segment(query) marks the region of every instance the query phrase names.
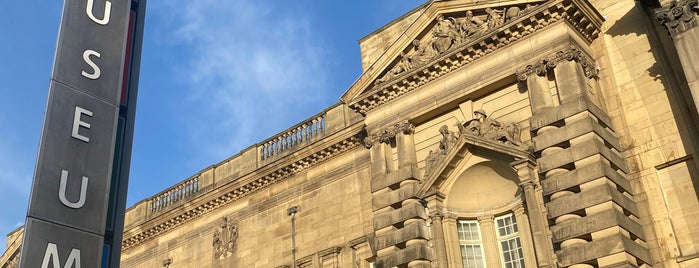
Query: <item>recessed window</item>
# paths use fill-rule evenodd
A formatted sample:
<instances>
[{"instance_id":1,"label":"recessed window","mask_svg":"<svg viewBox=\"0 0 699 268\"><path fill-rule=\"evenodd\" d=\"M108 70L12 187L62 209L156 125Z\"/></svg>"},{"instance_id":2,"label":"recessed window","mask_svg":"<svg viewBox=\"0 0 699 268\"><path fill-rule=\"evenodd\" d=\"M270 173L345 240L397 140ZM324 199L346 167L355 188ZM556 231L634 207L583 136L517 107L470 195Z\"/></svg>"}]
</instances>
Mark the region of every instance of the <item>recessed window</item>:
<instances>
[{"instance_id":1,"label":"recessed window","mask_svg":"<svg viewBox=\"0 0 699 268\"><path fill-rule=\"evenodd\" d=\"M474 220L460 220L457 224L463 267L466 268L481 268L485 267L484 257L482 244L479 223Z\"/></svg>"},{"instance_id":2,"label":"recessed window","mask_svg":"<svg viewBox=\"0 0 699 268\"><path fill-rule=\"evenodd\" d=\"M515 218L513 214L506 215L495 218L497 230L497 237L501 253L501 257L505 268L521 268L525 267L521 243L517 225Z\"/></svg>"}]
</instances>

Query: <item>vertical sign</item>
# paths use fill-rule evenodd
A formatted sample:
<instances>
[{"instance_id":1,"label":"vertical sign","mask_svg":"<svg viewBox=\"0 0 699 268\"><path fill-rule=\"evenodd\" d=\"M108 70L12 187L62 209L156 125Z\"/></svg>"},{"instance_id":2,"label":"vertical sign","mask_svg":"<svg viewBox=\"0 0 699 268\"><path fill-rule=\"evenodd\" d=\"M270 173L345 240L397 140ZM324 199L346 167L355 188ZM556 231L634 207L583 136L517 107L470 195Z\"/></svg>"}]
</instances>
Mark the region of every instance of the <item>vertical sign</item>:
<instances>
[{"instance_id":1,"label":"vertical sign","mask_svg":"<svg viewBox=\"0 0 699 268\"><path fill-rule=\"evenodd\" d=\"M101 266L105 230L119 114L120 99L123 83L127 37L132 0L65 0L49 88L49 93L27 215L19 268L47 267L51 268L84 267L91 268Z\"/></svg>"}]
</instances>

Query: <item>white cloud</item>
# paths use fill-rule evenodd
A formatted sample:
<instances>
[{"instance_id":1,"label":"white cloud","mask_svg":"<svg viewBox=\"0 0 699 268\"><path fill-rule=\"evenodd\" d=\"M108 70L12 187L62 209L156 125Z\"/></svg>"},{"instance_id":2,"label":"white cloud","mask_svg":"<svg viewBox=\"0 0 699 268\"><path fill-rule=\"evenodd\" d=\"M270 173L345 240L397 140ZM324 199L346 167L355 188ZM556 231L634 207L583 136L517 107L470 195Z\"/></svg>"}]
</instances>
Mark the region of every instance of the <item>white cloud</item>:
<instances>
[{"instance_id":1,"label":"white cloud","mask_svg":"<svg viewBox=\"0 0 699 268\"><path fill-rule=\"evenodd\" d=\"M189 82L185 105L192 108L187 112L185 121L194 140L207 139L209 153L219 158L229 156L246 147L265 138L275 132L291 126L304 118L325 108L321 105L327 85L327 74L322 60L325 56L322 40L314 35L313 23L303 14L292 10L293 3L269 5L261 1L224 1L201 0L197 1L167 1L162 14L169 14L170 26L174 33L171 37L175 43L183 44L190 49L181 55L172 55L184 58L186 65L176 66L178 75Z\"/></svg>"}]
</instances>

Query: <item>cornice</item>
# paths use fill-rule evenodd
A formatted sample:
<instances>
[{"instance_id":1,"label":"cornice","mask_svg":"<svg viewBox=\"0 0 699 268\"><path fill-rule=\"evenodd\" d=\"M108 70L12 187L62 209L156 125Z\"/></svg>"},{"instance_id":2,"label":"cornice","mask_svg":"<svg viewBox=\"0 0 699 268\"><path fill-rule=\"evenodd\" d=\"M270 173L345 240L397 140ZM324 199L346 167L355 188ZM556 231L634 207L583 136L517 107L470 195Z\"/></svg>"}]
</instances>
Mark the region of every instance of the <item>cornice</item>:
<instances>
[{"instance_id":1,"label":"cornice","mask_svg":"<svg viewBox=\"0 0 699 268\"><path fill-rule=\"evenodd\" d=\"M370 111L388 102L436 79L452 72L477 60L491 54L501 48L542 30L547 26L560 21L564 21L579 33L581 37L589 43L596 39L599 34L603 18L587 1L579 0L558 0L542 3L537 6L522 9L522 14L498 26L481 33L475 34L462 44L455 46L436 55L430 60L418 66L405 63L405 59L410 56L403 52L397 57L395 65L382 76L378 78L370 85L368 90L348 102L348 106L364 116ZM420 44L413 44L417 50Z\"/></svg>"},{"instance_id":2,"label":"cornice","mask_svg":"<svg viewBox=\"0 0 699 268\"><path fill-rule=\"evenodd\" d=\"M200 201L194 200L178 209L169 212L151 220L134 229L125 232L121 250L127 250L156 237L161 234L222 207L228 204L283 180L291 176L363 144L363 126L360 122L352 126L348 127L348 131L340 133L340 137L329 137L324 139L333 143L318 150L313 150L311 145L308 153L301 157L287 156L288 161L280 161L273 164L273 168L266 170L262 169L252 174L265 174L258 177L253 175L248 180L244 179L239 183L216 190L199 198ZM302 152L294 155L304 155ZM336 143L331 140L338 140Z\"/></svg>"}]
</instances>

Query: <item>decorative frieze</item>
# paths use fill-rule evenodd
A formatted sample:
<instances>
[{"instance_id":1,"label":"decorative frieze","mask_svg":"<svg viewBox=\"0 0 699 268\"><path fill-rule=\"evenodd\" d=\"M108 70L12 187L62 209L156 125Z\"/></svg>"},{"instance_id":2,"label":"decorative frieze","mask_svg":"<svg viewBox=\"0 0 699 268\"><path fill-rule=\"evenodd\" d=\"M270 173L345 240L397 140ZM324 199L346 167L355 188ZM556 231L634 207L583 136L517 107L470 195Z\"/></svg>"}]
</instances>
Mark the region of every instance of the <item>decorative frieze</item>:
<instances>
[{"instance_id":1,"label":"decorative frieze","mask_svg":"<svg viewBox=\"0 0 699 268\"><path fill-rule=\"evenodd\" d=\"M549 70L554 69L561 61L576 61L582 68L586 77L591 79L598 77L599 71L593 60L592 60L578 48L574 46L572 46L567 49L559 51L547 58L540 60L535 63L526 66L515 73L519 81L525 81L532 75L545 76Z\"/></svg>"},{"instance_id":2,"label":"decorative frieze","mask_svg":"<svg viewBox=\"0 0 699 268\"><path fill-rule=\"evenodd\" d=\"M681 0L679 1L673 0L669 6L656 10L656 17L666 28L669 34L672 36L685 31L697 25L696 13L699 12L699 0Z\"/></svg>"}]
</instances>

